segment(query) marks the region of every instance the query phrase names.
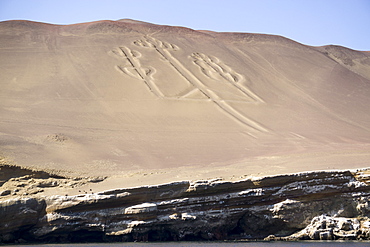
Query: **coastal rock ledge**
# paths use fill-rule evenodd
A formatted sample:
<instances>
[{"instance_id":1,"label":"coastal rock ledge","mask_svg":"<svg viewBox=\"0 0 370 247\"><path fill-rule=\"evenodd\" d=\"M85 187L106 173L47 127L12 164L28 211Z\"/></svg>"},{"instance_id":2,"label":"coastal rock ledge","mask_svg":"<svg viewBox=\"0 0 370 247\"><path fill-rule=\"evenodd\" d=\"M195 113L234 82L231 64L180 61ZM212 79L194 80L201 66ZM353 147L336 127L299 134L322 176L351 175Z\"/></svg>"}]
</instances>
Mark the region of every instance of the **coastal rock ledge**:
<instances>
[{"instance_id":1,"label":"coastal rock ledge","mask_svg":"<svg viewBox=\"0 0 370 247\"><path fill-rule=\"evenodd\" d=\"M138 241L234 240L249 239L284 240L305 240L370 239L370 183L369 170L321 171L247 179L231 182L217 179L211 180L174 182L166 184L113 190L73 196L44 196L30 195L5 199L10 193L4 191L0 205L0 243L43 242L57 242Z\"/></svg>"}]
</instances>

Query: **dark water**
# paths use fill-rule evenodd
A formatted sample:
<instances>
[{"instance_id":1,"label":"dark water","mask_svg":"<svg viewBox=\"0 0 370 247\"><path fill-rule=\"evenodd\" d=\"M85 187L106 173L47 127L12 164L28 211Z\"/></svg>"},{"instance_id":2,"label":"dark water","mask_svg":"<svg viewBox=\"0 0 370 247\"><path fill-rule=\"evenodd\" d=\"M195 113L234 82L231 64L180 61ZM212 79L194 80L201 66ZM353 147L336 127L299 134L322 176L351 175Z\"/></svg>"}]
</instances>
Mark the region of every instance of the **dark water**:
<instances>
[{"instance_id":1,"label":"dark water","mask_svg":"<svg viewBox=\"0 0 370 247\"><path fill-rule=\"evenodd\" d=\"M16 247L28 247L32 246L51 247L147 247L151 246L158 247L165 247L169 246L180 247L234 247L240 247L244 246L249 247L285 247L283 246L292 247L312 247L316 246L321 247L332 247L336 246L345 247L366 247L370 246L370 241L359 242L355 241L303 241L299 242L174 242L140 243L106 243L102 244L98 243L92 244L55 244L33 245L10 245Z\"/></svg>"}]
</instances>

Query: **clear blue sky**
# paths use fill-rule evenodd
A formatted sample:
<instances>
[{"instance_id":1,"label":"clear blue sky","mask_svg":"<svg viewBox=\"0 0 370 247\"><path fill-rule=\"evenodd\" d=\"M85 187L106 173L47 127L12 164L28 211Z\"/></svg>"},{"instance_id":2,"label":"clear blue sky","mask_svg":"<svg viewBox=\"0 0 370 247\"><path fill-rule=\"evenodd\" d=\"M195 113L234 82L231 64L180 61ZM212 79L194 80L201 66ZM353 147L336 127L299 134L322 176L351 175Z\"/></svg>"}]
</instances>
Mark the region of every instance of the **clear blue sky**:
<instances>
[{"instance_id":1,"label":"clear blue sky","mask_svg":"<svg viewBox=\"0 0 370 247\"><path fill-rule=\"evenodd\" d=\"M284 36L305 44L318 46L319 45L333 44L340 45L359 50L370 50L370 0L61 0L0 0L0 21L20 19L37 21L58 24L69 24L101 20L115 20L127 18L160 24L189 27L195 29L229 32L243 32L276 34Z\"/></svg>"}]
</instances>

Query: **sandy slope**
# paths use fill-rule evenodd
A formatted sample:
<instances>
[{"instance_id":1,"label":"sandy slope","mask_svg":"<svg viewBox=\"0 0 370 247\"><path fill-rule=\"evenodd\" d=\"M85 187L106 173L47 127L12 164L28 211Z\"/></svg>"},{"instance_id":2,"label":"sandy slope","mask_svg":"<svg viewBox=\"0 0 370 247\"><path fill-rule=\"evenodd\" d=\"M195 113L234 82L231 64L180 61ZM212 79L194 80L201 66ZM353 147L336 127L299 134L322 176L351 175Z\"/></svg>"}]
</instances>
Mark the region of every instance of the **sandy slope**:
<instances>
[{"instance_id":1,"label":"sandy slope","mask_svg":"<svg viewBox=\"0 0 370 247\"><path fill-rule=\"evenodd\" d=\"M288 173L310 170L357 168L370 166L370 53L335 46L309 47L279 36L241 33L220 33L157 25L129 20L107 21L61 26L23 21L0 22L0 155L18 165L55 170L75 175L111 177L98 188L131 186L177 180L216 177L231 179L260 174Z\"/></svg>"}]
</instances>

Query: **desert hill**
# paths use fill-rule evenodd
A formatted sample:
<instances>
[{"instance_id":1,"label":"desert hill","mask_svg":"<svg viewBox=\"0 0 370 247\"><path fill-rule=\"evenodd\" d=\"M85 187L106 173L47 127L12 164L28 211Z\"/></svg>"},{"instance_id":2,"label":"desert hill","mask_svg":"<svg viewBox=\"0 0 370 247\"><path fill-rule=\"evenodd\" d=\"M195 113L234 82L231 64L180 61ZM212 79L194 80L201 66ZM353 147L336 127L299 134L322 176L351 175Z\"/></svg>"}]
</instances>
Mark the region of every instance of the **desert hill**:
<instances>
[{"instance_id":1,"label":"desert hill","mask_svg":"<svg viewBox=\"0 0 370 247\"><path fill-rule=\"evenodd\" d=\"M9 162L22 166L80 176L109 176L105 187L140 185L182 180L221 177L229 179L257 175L264 175L316 170L358 168L368 167L370 158L370 53L337 46L310 47L280 36L243 33L222 33L192 30L187 28L156 25L132 20L123 19L118 21L102 21L70 25L56 25L26 21L0 21L0 155Z\"/></svg>"}]
</instances>

